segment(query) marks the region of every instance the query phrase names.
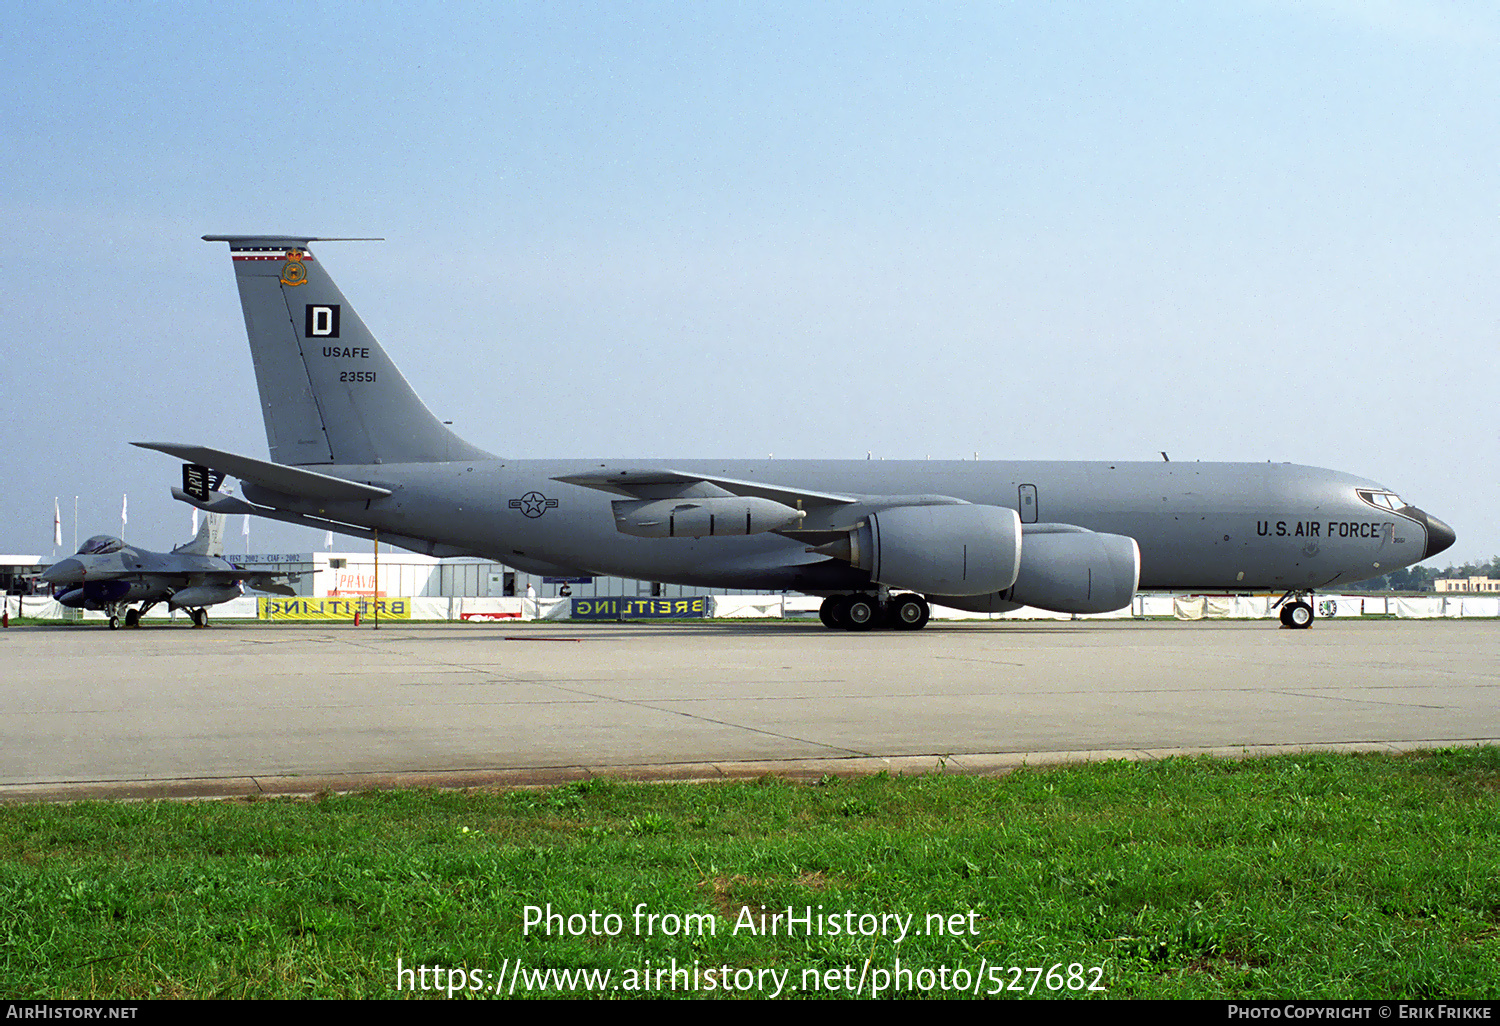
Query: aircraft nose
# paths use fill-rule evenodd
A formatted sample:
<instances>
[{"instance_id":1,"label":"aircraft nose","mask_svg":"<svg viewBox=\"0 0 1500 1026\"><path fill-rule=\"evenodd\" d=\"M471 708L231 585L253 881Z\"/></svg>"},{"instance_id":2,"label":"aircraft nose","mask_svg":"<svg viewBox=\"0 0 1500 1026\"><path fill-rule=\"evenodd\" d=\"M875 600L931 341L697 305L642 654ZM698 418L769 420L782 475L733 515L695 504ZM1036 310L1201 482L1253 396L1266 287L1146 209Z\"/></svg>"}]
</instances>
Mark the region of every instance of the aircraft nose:
<instances>
[{"instance_id":1,"label":"aircraft nose","mask_svg":"<svg viewBox=\"0 0 1500 1026\"><path fill-rule=\"evenodd\" d=\"M1450 546L1458 536L1451 527L1444 523L1431 513L1425 513L1413 504L1401 511L1416 520L1420 520L1427 530L1427 547L1422 554L1422 558L1428 559Z\"/></svg>"},{"instance_id":2,"label":"aircraft nose","mask_svg":"<svg viewBox=\"0 0 1500 1026\"><path fill-rule=\"evenodd\" d=\"M1447 549L1455 543L1456 535L1452 528L1443 521L1417 509L1418 513L1425 524L1427 532L1427 543L1424 552L1423 559L1429 558Z\"/></svg>"},{"instance_id":3,"label":"aircraft nose","mask_svg":"<svg viewBox=\"0 0 1500 1026\"><path fill-rule=\"evenodd\" d=\"M83 570L83 565L81 561L75 558L68 558L53 565L39 575L39 579L50 584L69 583L81 578Z\"/></svg>"}]
</instances>

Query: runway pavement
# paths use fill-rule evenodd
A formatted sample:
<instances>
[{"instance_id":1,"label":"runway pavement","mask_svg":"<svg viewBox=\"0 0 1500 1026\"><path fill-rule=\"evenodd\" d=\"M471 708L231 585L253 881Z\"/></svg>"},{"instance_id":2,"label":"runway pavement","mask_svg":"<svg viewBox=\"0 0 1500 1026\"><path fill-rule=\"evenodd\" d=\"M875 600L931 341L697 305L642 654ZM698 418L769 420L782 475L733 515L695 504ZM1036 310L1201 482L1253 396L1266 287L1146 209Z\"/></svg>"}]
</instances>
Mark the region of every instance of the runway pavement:
<instances>
[{"instance_id":1,"label":"runway pavement","mask_svg":"<svg viewBox=\"0 0 1500 1026\"><path fill-rule=\"evenodd\" d=\"M1500 621L1322 621L1309 631L1280 630L1274 621L1096 621L931 624L925 631L852 634L803 623L717 622L689 626L588 624L290 625L164 625L112 632L101 626L14 627L0 632L0 799L313 792L401 784L547 783L600 774L659 779L867 772L994 771L1021 764L1085 758L1153 757L1175 752L1253 753L1301 748L1393 750L1500 740Z\"/></svg>"}]
</instances>

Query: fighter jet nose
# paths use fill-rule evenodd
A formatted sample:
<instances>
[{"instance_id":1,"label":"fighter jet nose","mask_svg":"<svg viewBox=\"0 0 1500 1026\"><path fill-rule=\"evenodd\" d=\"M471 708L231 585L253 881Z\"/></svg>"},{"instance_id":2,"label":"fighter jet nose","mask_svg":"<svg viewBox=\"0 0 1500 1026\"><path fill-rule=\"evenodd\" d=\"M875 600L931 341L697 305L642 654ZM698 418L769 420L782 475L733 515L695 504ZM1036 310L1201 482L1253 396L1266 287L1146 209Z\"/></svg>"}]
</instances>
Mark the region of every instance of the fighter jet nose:
<instances>
[{"instance_id":1,"label":"fighter jet nose","mask_svg":"<svg viewBox=\"0 0 1500 1026\"><path fill-rule=\"evenodd\" d=\"M83 569L81 561L75 558L71 558L60 561L48 568L37 578L50 584L67 583L76 580L80 577Z\"/></svg>"},{"instance_id":2,"label":"fighter jet nose","mask_svg":"<svg viewBox=\"0 0 1500 1026\"><path fill-rule=\"evenodd\" d=\"M1456 535L1451 527L1439 519L1419 510L1426 526L1427 532L1427 542L1423 559L1429 558L1447 549L1455 543Z\"/></svg>"}]
</instances>

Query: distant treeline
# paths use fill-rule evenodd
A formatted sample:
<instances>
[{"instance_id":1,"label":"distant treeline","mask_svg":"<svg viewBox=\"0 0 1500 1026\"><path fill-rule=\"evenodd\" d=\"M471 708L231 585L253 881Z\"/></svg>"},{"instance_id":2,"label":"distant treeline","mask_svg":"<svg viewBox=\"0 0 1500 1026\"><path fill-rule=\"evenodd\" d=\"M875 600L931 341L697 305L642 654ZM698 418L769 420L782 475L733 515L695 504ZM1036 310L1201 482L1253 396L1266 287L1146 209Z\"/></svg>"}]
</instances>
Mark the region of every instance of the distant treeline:
<instances>
[{"instance_id":1,"label":"distant treeline","mask_svg":"<svg viewBox=\"0 0 1500 1026\"><path fill-rule=\"evenodd\" d=\"M1480 563L1468 563L1458 566L1450 565L1442 569L1430 566L1417 565L1395 571L1389 574L1349 586L1354 590L1377 591L1434 591L1434 581L1441 579L1465 579L1471 577L1486 577L1500 580L1500 556L1495 556L1488 561Z\"/></svg>"}]
</instances>

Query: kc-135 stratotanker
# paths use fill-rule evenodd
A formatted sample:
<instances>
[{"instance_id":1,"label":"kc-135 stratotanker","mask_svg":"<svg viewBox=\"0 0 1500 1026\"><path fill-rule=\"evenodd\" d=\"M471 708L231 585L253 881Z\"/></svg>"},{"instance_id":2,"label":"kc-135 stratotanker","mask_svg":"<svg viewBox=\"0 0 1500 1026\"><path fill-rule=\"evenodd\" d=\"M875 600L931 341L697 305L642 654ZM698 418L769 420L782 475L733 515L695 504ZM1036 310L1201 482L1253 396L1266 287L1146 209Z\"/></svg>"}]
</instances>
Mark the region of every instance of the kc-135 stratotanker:
<instances>
[{"instance_id":1,"label":"kc-135 stratotanker","mask_svg":"<svg viewBox=\"0 0 1500 1026\"><path fill-rule=\"evenodd\" d=\"M1329 470L1274 463L924 461L512 459L494 456L457 436L428 410L309 249L316 236L205 236L229 244L261 399L271 461L186 443L135 443L190 461L184 476L202 481L204 466L239 478L243 499L215 491L173 489L176 496L212 512L243 513L385 541L433 556L479 556L537 574L612 576L697 586L822 594L822 622L831 627L916 629L926 625L930 602L981 613L1028 606L1066 613L1099 613L1126 607L1137 590L1281 592L1283 624L1304 628L1314 620L1310 594L1392 572L1443 551L1455 541L1452 529L1375 482Z\"/></svg>"}]
</instances>

